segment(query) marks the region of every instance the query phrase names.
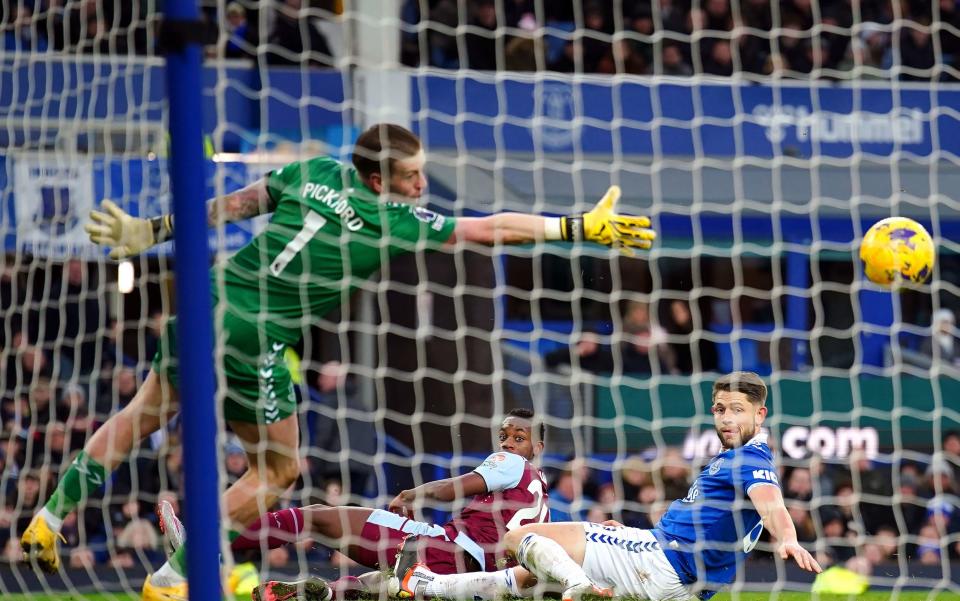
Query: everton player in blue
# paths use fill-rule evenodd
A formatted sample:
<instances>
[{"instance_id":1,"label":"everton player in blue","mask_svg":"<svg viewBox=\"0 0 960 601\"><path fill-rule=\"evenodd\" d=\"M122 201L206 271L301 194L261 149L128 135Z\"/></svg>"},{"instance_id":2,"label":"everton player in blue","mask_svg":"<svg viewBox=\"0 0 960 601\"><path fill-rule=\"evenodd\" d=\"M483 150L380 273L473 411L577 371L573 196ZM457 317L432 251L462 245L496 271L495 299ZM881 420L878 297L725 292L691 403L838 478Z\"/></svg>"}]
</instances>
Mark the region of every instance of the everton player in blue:
<instances>
[{"instance_id":1,"label":"everton player in blue","mask_svg":"<svg viewBox=\"0 0 960 601\"><path fill-rule=\"evenodd\" d=\"M765 527L776 541L776 552L783 560L793 559L803 569L817 573L822 570L811 554L798 544L796 531L784 504L771 452L761 427L766 415L767 388L759 376L751 372L733 372L714 383L711 410L723 450L704 467L685 498L673 502L660 521L651 531L625 527L615 523L561 523L528 525L508 532L503 541L507 551L515 556L522 567L490 573L437 576L424 564L402 565L402 554L390 587L401 596L495 599L502 595L521 595L539 579L561 583L564 601L574 601L583 595L622 596L654 600L708 598L720 587L733 581L747 554L753 549Z\"/></svg>"}]
</instances>

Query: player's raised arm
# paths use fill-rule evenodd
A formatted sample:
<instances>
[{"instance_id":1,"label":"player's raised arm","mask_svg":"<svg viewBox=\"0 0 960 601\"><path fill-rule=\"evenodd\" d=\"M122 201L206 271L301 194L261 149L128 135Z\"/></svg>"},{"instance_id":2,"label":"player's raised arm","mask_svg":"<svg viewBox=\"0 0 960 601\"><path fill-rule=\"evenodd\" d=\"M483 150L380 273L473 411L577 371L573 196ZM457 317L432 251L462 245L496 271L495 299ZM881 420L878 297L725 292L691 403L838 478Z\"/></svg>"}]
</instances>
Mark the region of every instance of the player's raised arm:
<instances>
[{"instance_id":1,"label":"player's raised arm","mask_svg":"<svg viewBox=\"0 0 960 601\"><path fill-rule=\"evenodd\" d=\"M104 200L101 205L102 211L91 211L91 221L85 227L91 241L99 245L110 247L109 256L113 259L121 259L137 255L150 248L171 238L174 230L173 215L164 215L148 218L132 217L111 200ZM277 206L268 193L265 178L238 190L207 202L207 224L212 227L221 222L238 221L273 211Z\"/></svg>"},{"instance_id":2,"label":"player's raised arm","mask_svg":"<svg viewBox=\"0 0 960 601\"><path fill-rule=\"evenodd\" d=\"M412 515L414 509L428 499L443 502L449 502L461 498L470 497L487 492L487 484L483 477L475 472L471 472L463 475L427 483L412 489L402 491L392 500L388 507L389 511L406 516Z\"/></svg>"},{"instance_id":3,"label":"player's raised arm","mask_svg":"<svg viewBox=\"0 0 960 601\"><path fill-rule=\"evenodd\" d=\"M821 572L822 568L809 552L799 545L795 527L785 505L780 489L773 485L757 485L750 488L748 494L762 520L764 525L771 533L777 541L776 551L782 559L786 560L792 557L801 568L817 573Z\"/></svg>"},{"instance_id":4,"label":"player's raised arm","mask_svg":"<svg viewBox=\"0 0 960 601\"><path fill-rule=\"evenodd\" d=\"M609 246L617 247L626 254L632 254L633 249L649 249L656 236L648 217L623 215L616 212L615 205L621 194L619 186L611 186L603 197L591 211L582 214L556 218L519 213L502 213L479 218L459 218L452 236L448 243L463 241L490 244L498 242L506 244L518 244L539 241L562 240L574 242L581 241L590 241Z\"/></svg>"}]
</instances>

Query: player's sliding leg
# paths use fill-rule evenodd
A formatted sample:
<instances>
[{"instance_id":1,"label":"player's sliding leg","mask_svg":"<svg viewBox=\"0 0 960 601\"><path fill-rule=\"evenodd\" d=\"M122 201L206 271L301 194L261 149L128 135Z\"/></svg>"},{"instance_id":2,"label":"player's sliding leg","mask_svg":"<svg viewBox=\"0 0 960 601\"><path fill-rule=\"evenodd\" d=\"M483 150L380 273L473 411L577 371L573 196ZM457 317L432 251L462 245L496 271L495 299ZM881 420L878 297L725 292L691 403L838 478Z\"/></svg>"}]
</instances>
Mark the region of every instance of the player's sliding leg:
<instances>
[{"instance_id":1,"label":"player's sliding leg","mask_svg":"<svg viewBox=\"0 0 960 601\"><path fill-rule=\"evenodd\" d=\"M230 549L237 551L254 549L273 548L305 538L313 538L329 547L337 549L355 561L372 568L385 568L378 559L378 551L386 551L387 558L393 560L393 549L379 549L382 544L379 539L371 535L368 539L363 536L364 528L374 511L366 508L315 505L302 508L290 508L265 514L233 540ZM381 572L370 572L359 577L346 576L325 584L331 598L348 600L359 598L365 593L378 592L382 584ZM261 586L261 598L267 601L271 590L290 592L296 586L303 585L305 581L290 582L268 582ZM310 594L290 598L300 601L314 601ZM316 579L308 579L316 585Z\"/></svg>"},{"instance_id":2,"label":"player's sliding leg","mask_svg":"<svg viewBox=\"0 0 960 601\"><path fill-rule=\"evenodd\" d=\"M583 525L579 523L533 524L508 532L504 538L504 542L507 552L515 556L520 564L541 580L559 582L563 587L562 601L575 601L584 595L612 597L612 590L596 586L587 575L582 566L584 560L586 547L586 536Z\"/></svg>"},{"instance_id":3,"label":"player's sliding leg","mask_svg":"<svg viewBox=\"0 0 960 601\"><path fill-rule=\"evenodd\" d=\"M133 447L165 424L176 411L178 399L172 388L151 369L143 384L129 404L111 418L91 436L84 448L60 479L54 493L33 519L20 539L25 559L44 571L53 572L59 570L60 561L57 545L57 539L64 519L91 494L100 489L111 472L125 460Z\"/></svg>"},{"instance_id":4,"label":"player's sliding leg","mask_svg":"<svg viewBox=\"0 0 960 601\"><path fill-rule=\"evenodd\" d=\"M559 582L563 588L562 601L575 601L585 595L611 597L612 590L596 586L582 568L586 546L585 532L582 524L576 523L533 524L508 532L504 538L504 546L509 553L515 556L523 568L490 573L443 575L432 574L423 563L408 567L409 561L403 563L405 553L401 553L394 578L390 582L391 593L408 598L419 596L447 598L479 598L492 600L504 595L518 596L536 580Z\"/></svg>"},{"instance_id":5,"label":"player's sliding leg","mask_svg":"<svg viewBox=\"0 0 960 601\"><path fill-rule=\"evenodd\" d=\"M358 507L334 507L322 505L313 505L302 508L294 507L264 514L233 539L230 549L237 551L256 549L270 549L296 542L302 538L313 538L328 546L336 548L356 561L364 563L360 557L360 548L366 548L359 541L363 529L374 510Z\"/></svg>"},{"instance_id":6,"label":"player's sliding leg","mask_svg":"<svg viewBox=\"0 0 960 601\"><path fill-rule=\"evenodd\" d=\"M498 599L514 597L530 597L537 579L522 566L494 572L477 572L443 575L433 573L423 563L416 563L403 572L396 572L394 577L390 579L388 586L388 594L402 598L470 599L481 601L494 601Z\"/></svg>"}]
</instances>

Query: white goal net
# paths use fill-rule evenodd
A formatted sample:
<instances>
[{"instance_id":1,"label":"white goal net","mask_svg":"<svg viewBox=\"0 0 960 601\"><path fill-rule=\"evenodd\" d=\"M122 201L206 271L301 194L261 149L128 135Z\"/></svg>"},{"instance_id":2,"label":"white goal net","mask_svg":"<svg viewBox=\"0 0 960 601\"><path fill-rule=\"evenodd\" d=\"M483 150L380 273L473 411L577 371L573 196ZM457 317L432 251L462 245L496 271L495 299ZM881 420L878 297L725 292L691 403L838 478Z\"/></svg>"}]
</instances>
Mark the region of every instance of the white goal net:
<instances>
[{"instance_id":1,"label":"white goal net","mask_svg":"<svg viewBox=\"0 0 960 601\"><path fill-rule=\"evenodd\" d=\"M236 2L201 2L206 30L203 111L209 195L223 196L293 162L325 154L348 162L358 132L378 121L393 121L419 134L427 154L425 207L458 218L512 211L557 216L588 211L612 183L621 187L620 212L649 215L659 236L652 250L629 257L593 244L454 245L433 253L422 247L388 261L370 280L352 280L337 310L302 318L302 338L282 359L293 374L300 428L300 478L267 510L316 504L384 508L399 491L471 471L497 448L500 423L511 409L528 408L547 426L542 466L553 521L614 519L643 529L654 526L670 502L684 497L720 446L709 411L713 381L734 369L758 372L771 390L766 423L786 504L802 542L822 563L859 573L873 590L960 588L960 344L954 314L960 310L960 209L953 192L960 187L960 10L951 2L872 2L717 0L401 0ZM158 3L17 1L1 8L5 53L0 54L0 231L5 247L0 267L2 480L0 591L44 595L59 591L134 593L166 559L153 508L160 499L183 503L178 420L134 447L131 457L64 524L63 569L51 577L20 563L20 536L92 433L128 403L145 378L173 305L171 244L160 246L124 265L110 260L82 232L90 211L107 197L132 214L148 217L170 212L165 64L157 49ZM930 283L894 294L865 282L856 245L872 222L891 215L909 216L925 224L937 243L938 262ZM365 571L326 542L282 546L248 557L258 578L313 574L329 579ZM776 558L766 534L738 571L731 590L810 590L813 577ZM210 242L218 266L266 226L264 217L211 229ZM249 462L237 436L221 432L223 486L238 480ZM467 498L418 508L416 518L442 525L471 501ZM236 570L226 585L241 598L252 580Z\"/></svg>"}]
</instances>

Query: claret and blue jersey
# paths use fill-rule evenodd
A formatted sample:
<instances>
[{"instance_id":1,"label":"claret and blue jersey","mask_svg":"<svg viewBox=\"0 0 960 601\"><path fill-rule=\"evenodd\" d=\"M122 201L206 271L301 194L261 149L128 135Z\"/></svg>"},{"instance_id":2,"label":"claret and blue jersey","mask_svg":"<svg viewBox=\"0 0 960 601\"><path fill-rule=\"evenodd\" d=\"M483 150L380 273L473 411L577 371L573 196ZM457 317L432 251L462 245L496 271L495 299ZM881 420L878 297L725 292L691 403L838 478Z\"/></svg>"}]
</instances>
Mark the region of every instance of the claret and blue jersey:
<instances>
[{"instance_id":1,"label":"claret and blue jersey","mask_svg":"<svg viewBox=\"0 0 960 601\"><path fill-rule=\"evenodd\" d=\"M754 547L764 529L761 519L747 495L753 487L765 485L780 486L770 449L765 434L758 434L743 446L721 452L706 465L690 488L686 497L673 502L653 531L666 556L684 584L699 584L711 589L732 582L736 575L737 566Z\"/></svg>"}]
</instances>

